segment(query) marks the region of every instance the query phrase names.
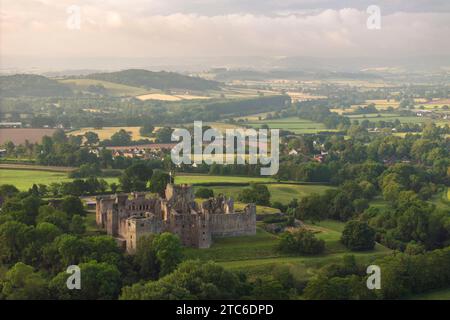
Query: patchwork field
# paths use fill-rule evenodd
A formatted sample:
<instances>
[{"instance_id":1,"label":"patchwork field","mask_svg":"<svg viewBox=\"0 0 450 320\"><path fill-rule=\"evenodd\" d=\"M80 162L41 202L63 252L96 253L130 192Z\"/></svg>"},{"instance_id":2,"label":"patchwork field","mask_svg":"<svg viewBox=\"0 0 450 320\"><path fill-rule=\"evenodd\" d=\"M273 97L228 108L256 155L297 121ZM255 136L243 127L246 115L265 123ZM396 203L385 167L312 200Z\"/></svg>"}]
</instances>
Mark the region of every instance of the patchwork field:
<instances>
[{"instance_id":1,"label":"patchwork field","mask_svg":"<svg viewBox=\"0 0 450 320\"><path fill-rule=\"evenodd\" d=\"M293 102L300 101L304 101L321 99L325 99L328 97L324 96L312 95L307 93L301 92L295 92L290 91L286 92L291 98Z\"/></svg>"}]
</instances>

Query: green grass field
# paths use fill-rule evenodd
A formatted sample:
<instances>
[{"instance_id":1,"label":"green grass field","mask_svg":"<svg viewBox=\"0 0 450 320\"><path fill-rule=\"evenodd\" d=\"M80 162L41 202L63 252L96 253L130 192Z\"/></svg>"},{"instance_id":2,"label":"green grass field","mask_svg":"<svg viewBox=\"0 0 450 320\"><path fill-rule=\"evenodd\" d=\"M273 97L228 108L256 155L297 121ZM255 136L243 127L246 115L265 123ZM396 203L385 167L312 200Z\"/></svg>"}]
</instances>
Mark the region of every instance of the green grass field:
<instances>
[{"instance_id":1,"label":"green grass field","mask_svg":"<svg viewBox=\"0 0 450 320\"><path fill-rule=\"evenodd\" d=\"M267 184L268 189L271 194L271 201L278 201L284 204L288 204L291 200L295 198L300 199L311 194L316 193L321 194L332 187L321 185L307 185L285 184ZM223 194L227 196L230 196L236 199L241 191L243 187L229 186L215 186L211 187L216 195L219 194Z\"/></svg>"},{"instance_id":2,"label":"green grass field","mask_svg":"<svg viewBox=\"0 0 450 320\"><path fill-rule=\"evenodd\" d=\"M0 184L11 184L16 186L20 190L28 190L34 184L49 184L55 182L66 182L71 180L66 173L54 172L31 170L20 170L0 169Z\"/></svg>"},{"instance_id":3,"label":"green grass field","mask_svg":"<svg viewBox=\"0 0 450 320\"><path fill-rule=\"evenodd\" d=\"M233 176L220 176L198 175L191 175L185 174L187 175L178 175L175 177L175 181L177 184L181 184L185 183L190 184L195 184L200 185L198 184L219 183L245 183L256 182L260 183L267 182L275 182L276 180L272 178L268 177L255 177Z\"/></svg>"},{"instance_id":4,"label":"green grass field","mask_svg":"<svg viewBox=\"0 0 450 320\"><path fill-rule=\"evenodd\" d=\"M278 238L258 227L256 236L246 236L227 238L222 238L214 239L213 244L210 248L206 249L186 248L185 253L186 257L195 259L221 261L245 260L250 259L256 259L277 257L282 255L275 250L275 247L278 242Z\"/></svg>"},{"instance_id":5,"label":"green grass field","mask_svg":"<svg viewBox=\"0 0 450 320\"><path fill-rule=\"evenodd\" d=\"M66 173L60 172L54 172L37 170L15 169L4 169L0 168L0 184L12 184L21 190L26 190L34 184L49 184L55 182L66 182L71 180ZM268 182L274 182L274 179L267 177L252 177L252 178L236 176L219 176L197 175L180 175L175 178L176 183L198 184L217 183L226 181L228 183L248 183L252 181L261 183ZM104 178L109 183L118 182L118 178Z\"/></svg>"},{"instance_id":6,"label":"green grass field","mask_svg":"<svg viewBox=\"0 0 450 320\"><path fill-rule=\"evenodd\" d=\"M67 182L73 180L67 176L67 173L60 172L56 172L33 170L26 170L4 169L0 169L0 184L11 184L16 186L20 190L25 191L32 187L33 184L43 184L48 185L55 182L59 183L62 182ZM104 178L109 183L118 182L118 178Z\"/></svg>"},{"instance_id":7,"label":"green grass field","mask_svg":"<svg viewBox=\"0 0 450 320\"><path fill-rule=\"evenodd\" d=\"M392 122L398 119L402 123L413 123L411 124L423 123L431 121L433 122L438 126L443 126L450 123L449 121L439 120L440 121L433 120L427 117L407 116L402 116L398 114L392 113L381 113L377 114L353 115L346 115L352 120L356 120L360 121L367 120L370 122L376 122L381 121Z\"/></svg>"},{"instance_id":8,"label":"green grass field","mask_svg":"<svg viewBox=\"0 0 450 320\"><path fill-rule=\"evenodd\" d=\"M301 119L297 117L288 117L286 118L270 120L252 121L245 123L255 128L260 128L263 124L267 124L270 129L275 129L286 130L291 131L297 134L312 133L316 133L320 131L336 131L331 129L327 129L323 123L314 122L305 119Z\"/></svg>"},{"instance_id":9,"label":"green grass field","mask_svg":"<svg viewBox=\"0 0 450 320\"><path fill-rule=\"evenodd\" d=\"M250 236L230 238L223 238L215 239L211 248L203 249L185 248L185 254L187 258L206 260L213 260L230 269L242 271L251 277L261 275L266 275L271 273L273 269L282 266L287 266L293 274L299 280L305 280L313 276L317 269L329 263L340 261L345 254L353 254L361 263L370 262L383 255L389 254L390 250L381 245L377 244L374 250L365 252L351 252L344 247L340 242L341 233L345 223L331 220L326 220L319 223L306 225L311 229L315 231L317 237L324 240L326 245L326 249L324 254L311 256L304 255L300 256L291 256L283 254L276 250L278 240L278 236L269 233L258 227L256 236Z\"/></svg>"}]
</instances>

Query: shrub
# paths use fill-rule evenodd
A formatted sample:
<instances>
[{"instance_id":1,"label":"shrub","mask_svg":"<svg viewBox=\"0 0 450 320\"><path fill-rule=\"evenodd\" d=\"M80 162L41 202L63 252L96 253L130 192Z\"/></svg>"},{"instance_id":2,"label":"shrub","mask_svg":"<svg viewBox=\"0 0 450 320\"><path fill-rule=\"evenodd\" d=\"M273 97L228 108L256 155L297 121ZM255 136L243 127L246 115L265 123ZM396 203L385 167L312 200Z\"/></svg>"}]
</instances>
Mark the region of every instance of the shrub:
<instances>
[{"instance_id":1,"label":"shrub","mask_svg":"<svg viewBox=\"0 0 450 320\"><path fill-rule=\"evenodd\" d=\"M212 189L206 188L200 188L196 191L195 195L196 197L206 199L213 197L214 197L214 193Z\"/></svg>"},{"instance_id":2,"label":"shrub","mask_svg":"<svg viewBox=\"0 0 450 320\"><path fill-rule=\"evenodd\" d=\"M279 250L286 253L303 254L318 254L323 252L325 248L325 243L322 239L317 239L313 233L305 229L301 229L294 232L287 232L282 235L280 242L278 246Z\"/></svg>"}]
</instances>

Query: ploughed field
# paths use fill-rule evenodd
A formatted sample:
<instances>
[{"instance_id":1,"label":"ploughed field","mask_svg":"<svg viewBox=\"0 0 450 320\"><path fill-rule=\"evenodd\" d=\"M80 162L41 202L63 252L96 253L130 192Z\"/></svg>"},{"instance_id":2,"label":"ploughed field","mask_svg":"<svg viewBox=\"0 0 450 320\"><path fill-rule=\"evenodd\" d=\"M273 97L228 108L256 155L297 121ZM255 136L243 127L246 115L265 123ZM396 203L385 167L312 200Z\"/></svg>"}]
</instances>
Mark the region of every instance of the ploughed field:
<instances>
[{"instance_id":1,"label":"ploughed field","mask_svg":"<svg viewBox=\"0 0 450 320\"><path fill-rule=\"evenodd\" d=\"M0 128L0 145L5 143L11 140L15 145L24 144L27 139L31 143L36 143L41 141L44 136L51 136L56 129L46 128Z\"/></svg>"}]
</instances>

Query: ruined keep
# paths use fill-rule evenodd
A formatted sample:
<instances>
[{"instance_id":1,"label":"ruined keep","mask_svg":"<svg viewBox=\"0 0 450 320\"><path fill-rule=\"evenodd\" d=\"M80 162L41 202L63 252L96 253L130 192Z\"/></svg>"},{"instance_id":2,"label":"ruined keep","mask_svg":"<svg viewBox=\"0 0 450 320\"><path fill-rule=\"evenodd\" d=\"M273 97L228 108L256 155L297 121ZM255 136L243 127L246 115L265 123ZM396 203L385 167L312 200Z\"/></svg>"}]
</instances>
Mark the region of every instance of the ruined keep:
<instances>
[{"instance_id":1,"label":"ruined keep","mask_svg":"<svg viewBox=\"0 0 450 320\"><path fill-rule=\"evenodd\" d=\"M98 226L106 231L108 235L114 236L129 253L133 253L136 248L137 241L141 236L151 233L171 232L178 235L183 245L200 248L209 248L214 237L227 237L256 234L256 209L254 204L248 204L243 211L235 212L233 199L221 196L204 201L200 207L195 201L192 186L188 185L178 185L168 184L165 191L165 198L157 197L147 197L148 193L136 192L129 194L119 194L107 196L100 196L96 198L96 221Z\"/></svg>"}]
</instances>

